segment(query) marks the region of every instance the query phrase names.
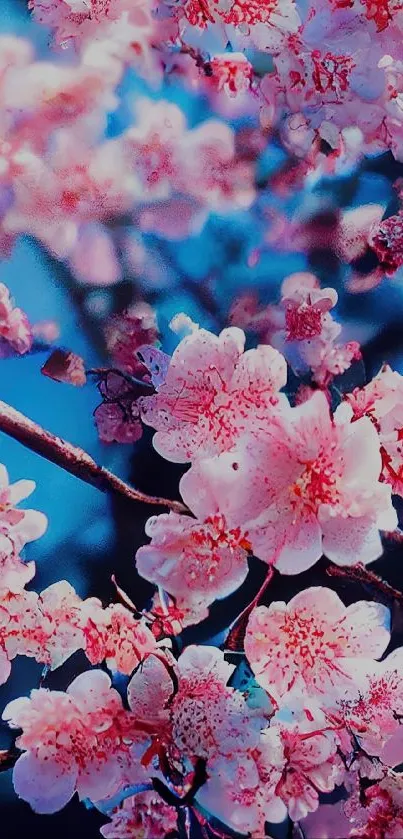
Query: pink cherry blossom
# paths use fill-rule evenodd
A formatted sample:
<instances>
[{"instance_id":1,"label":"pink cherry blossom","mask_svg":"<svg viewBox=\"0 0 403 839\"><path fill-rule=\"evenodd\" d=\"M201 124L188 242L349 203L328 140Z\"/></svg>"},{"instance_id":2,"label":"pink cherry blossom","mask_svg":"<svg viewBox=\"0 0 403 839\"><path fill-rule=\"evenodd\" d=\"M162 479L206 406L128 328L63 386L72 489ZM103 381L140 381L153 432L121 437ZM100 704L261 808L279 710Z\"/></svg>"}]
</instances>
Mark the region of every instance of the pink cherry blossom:
<instances>
[{"instance_id":1,"label":"pink cherry blossom","mask_svg":"<svg viewBox=\"0 0 403 839\"><path fill-rule=\"evenodd\" d=\"M278 400L278 392L286 381L286 362L279 352L268 346L261 346L243 353L245 337L241 329L231 328L223 331L218 337L203 329L197 331L182 340L173 354L165 381L156 395L141 400L142 416L145 422L157 430L154 440L154 447L167 459L183 462L230 449L244 430L250 426L257 429L265 425Z\"/></svg>"},{"instance_id":2,"label":"pink cherry blossom","mask_svg":"<svg viewBox=\"0 0 403 839\"><path fill-rule=\"evenodd\" d=\"M330 697L348 684L353 684L354 672L366 667L384 652L390 637L388 628L389 618L388 610L379 604L363 601L345 607L335 592L319 586L299 592L287 605L283 602L273 602L269 607L260 606L251 611L245 639L245 651L249 662L260 684L278 700L291 692L301 690L325 703L330 701Z\"/></svg>"},{"instance_id":3,"label":"pink cherry blossom","mask_svg":"<svg viewBox=\"0 0 403 839\"><path fill-rule=\"evenodd\" d=\"M221 55L215 55L209 65L212 72L211 77L211 84L219 91L224 90L231 98L249 89L253 74L253 69L251 64L242 53L225 53Z\"/></svg>"},{"instance_id":4,"label":"pink cherry blossom","mask_svg":"<svg viewBox=\"0 0 403 839\"><path fill-rule=\"evenodd\" d=\"M276 793L286 806L290 818L294 821L298 821L317 809L319 804L319 793L331 792L336 786L342 783L345 775L345 769L338 754L338 734L330 729L324 715L315 709L314 713L306 711L299 711L291 722L280 721L281 711L278 715L278 721L275 716L267 733L268 743L273 735L279 735L286 760L286 764L276 789Z\"/></svg>"},{"instance_id":5,"label":"pink cherry blossom","mask_svg":"<svg viewBox=\"0 0 403 839\"><path fill-rule=\"evenodd\" d=\"M47 526L47 520L43 513L33 510L17 509L18 503L31 495L35 488L35 482L27 480L20 480L14 484L10 484L6 468L0 464L0 553L7 556L19 554L22 549L27 543L38 539L45 533Z\"/></svg>"},{"instance_id":6,"label":"pink cherry blossom","mask_svg":"<svg viewBox=\"0 0 403 839\"><path fill-rule=\"evenodd\" d=\"M352 825L350 836L356 839L398 839L402 835L403 825L403 787L401 775L394 773L390 773L378 784L374 784L362 792L360 799L346 802L345 809L349 816L349 820Z\"/></svg>"},{"instance_id":7,"label":"pink cherry blossom","mask_svg":"<svg viewBox=\"0 0 403 839\"><path fill-rule=\"evenodd\" d=\"M140 548L136 555L137 571L146 579L161 587L174 597L178 609L190 610L195 620L200 620L208 615L207 608L215 599L225 597L242 584L248 572L247 553L249 546L240 528L229 529L222 514L214 512L212 503L212 513L203 520L198 520L171 512L149 519L146 525L146 532L151 538L151 544ZM192 507L190 494L183 490L183 499Z\"/></svg>"},{"instance_id":8,"label":"pink cherry blossom","mask_svg":"<svg viewBox=\"0 0 403 839\"><path fill-rule=\"evenodd\" d=\"M17 794L29 803L37 813L51 813L61 809L77 791L81 798L101 799L115 792L119 786L122 771L119 761L119 755L128 751L133 724L131 715L123 709L122 700L105 673L95 670L81 674L73 681L65 693L41 689L32 691L30 698L20 698L9 703L3 713L3 719L7 720L11 727L23 729L17 741L18 747L25 753L18 759L13 772L13 782Z\"/></svg>"},{"instance_id":9,"label":"pink cherry blossom","mask_svg":"<svg viewBox=\"0 0 403 839\"><path fill-rule=\"evenodd\" d=\"M168 833L176 831L177 825L177 812L175 808L168 805L160 799L156 793L152 791L139 793L135 796L126 798L120 808L113 812L111 822L101 828L101 835L106 839L164 839Z\"/></svg>"},{"instance_id":10,"label":"pink cherry blossom","mask_svg":"<svg viewBox=\"0 0 403 839\"><path fill-rule=\"evenodd\" d=\"M365 751L371 755L381 756L388 766L389 760L396 752L400 753L395 765L403 760L403 748L400 725L403 713L402 651L400 647L379 663L374 663L367 671L364 679L359 682L355 690L351 690L341 699L335 712L335 720L340 716L349 730L355 735Z\"/></svg>"},{"instance_id":11,"label":"pink cherry blossom","mask_svg":"<svg viewBox=\"0 0 403 839\"><path fill-rule=\"evenodd\" d=\"M19 308L13 306L8 288L2 283L0 283L0 357L3 353L2 344L4 347L4 354L7 354L7 349L11 349L19 354L23 354L27 352L31 349L33 339L31 327L25 313Z\"/></svg>"},{"instance_id":12,"label":"pink cherry blossom","mask_svg":"<svg viewBox=\"0 0 403 839\"><path fill-rule=\"evenodd\" d=\"M257 439L251 434L243 436L234 450L214 458L208 468L218 494L231 488L231 514L228 524L247 522L248 538L256 555L277 567L283 573L298 573L314 564L323 552L329 559L341 565L373 561L383 553L378 529L394 530L397 521L396 514L391 504L390 488L378 481L382 466L378 436L370 420L366 417L351 423L352 411L342 404L332 418L324 393L315 392L309 400L294 408L284 405L271 419Z\"/></svg>"},{"instance_id":13,"label":"pink cherry blossom","mask_svg":"<svg viewBox=\"0 0 403 839\"><path fill-rule=\"evenodd\" d=\"M381 446L382 466L382 479L391 486L393 493L403 495L403 471L402 450L403 428L403 378L397 371L393 371L388 365L384 365L376 376L363 389L357 389L351 394L346 397L354 412L354 416L358 418L366 415L372 420L378 431Z\"/></svg>"}]
</instances>

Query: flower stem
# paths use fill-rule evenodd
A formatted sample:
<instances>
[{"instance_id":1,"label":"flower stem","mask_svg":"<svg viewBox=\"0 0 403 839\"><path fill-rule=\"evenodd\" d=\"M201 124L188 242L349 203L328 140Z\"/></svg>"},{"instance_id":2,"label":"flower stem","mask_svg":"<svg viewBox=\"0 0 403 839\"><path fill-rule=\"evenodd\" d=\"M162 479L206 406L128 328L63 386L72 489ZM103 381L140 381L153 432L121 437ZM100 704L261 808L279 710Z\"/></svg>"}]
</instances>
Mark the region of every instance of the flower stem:
<instances>
[{"instance_id":1,"label":"flower stem","mask_svg":"<svg viewBox=\"0 0 403 839\"><path fill-rule=\"evenodd\" d=\"M31 450L88 484L103 492L121 496L126 500L167 507L178 513L188 513L187 509L181 502L148 495L134 488L108 470L96 463L87 452L46 430L23 414L4 402L0 401L0 430Z\"/></svg>"},{"instance_id":2,"label":"flower stem","mask_svg":"<svg viewBox=\"0 0 403 839\"><path fill-rule=\"evenodd\" d=\"M273 566L269 566L267 575L259 590L253 599L238 616L227 637L226 644L226 649L232 652L236 652L243 649L243 645L248 621L250 613L257 604L265 592L271 581L274 574L274 570Z\"/></svg>"}]
</instances>

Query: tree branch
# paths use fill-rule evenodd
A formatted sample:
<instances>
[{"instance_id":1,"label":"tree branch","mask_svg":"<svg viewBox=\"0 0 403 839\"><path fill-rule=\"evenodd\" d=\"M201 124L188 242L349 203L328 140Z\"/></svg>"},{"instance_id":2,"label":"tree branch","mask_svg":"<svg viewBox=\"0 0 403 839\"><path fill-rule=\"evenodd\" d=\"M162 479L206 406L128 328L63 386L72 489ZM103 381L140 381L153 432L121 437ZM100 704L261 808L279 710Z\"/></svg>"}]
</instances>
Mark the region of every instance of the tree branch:
<instances>
[{"instance_id":1,"label":"tree branch","mask_svg":"<svg viewBox=\"0 0 403 839\"><path fill-rule=\"evenodd\" d=\"M391 586L388 582L384 580L372 571L368 570L363 564L358 564L353 566L343 567L332 565L326 569L326 573L330 576L341 577L345 577L370 586L387 597L396 600L403 601L403 593Z\"/></svg>"},{"instance_id":2,"label":"tree branch","mask_svg":"<svg viewBox=\"0 0 403 839\"><path fill-rule=\"evenodd\" d=\"M141 502L152 505L165 506L178 513L188 513L187 508L181 503L173 500L147 495L132 487L108 470L96 463L87 452L44 429L21 413L4 402L0 401L0 431L13 438L31 450L83 481L103 492L118 495L129 501Z\"/></svg>"}]
</instances>

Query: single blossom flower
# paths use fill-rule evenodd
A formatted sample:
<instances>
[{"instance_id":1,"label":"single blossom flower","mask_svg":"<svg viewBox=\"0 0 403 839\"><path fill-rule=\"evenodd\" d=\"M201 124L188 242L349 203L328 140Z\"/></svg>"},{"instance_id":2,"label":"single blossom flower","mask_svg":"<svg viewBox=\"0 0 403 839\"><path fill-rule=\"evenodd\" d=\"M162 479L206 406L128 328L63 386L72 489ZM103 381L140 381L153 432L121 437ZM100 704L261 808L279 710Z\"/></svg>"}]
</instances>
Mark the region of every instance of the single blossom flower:
<instances>
[{"instance_id":1,"label":"single blossom flower","mask_svg":"<svg viewBox=\"0 0 403 839\"><path fill-rule=\"evenodd\" d=\"M3 717L13 728L22 729L16 745L23 751L13 770L13 781L16 792L38 813L52 813L64 807L76 790L81 798L90 798L95 801L108 797L118 789L122 776L122 763L133 738L134 723L131 714L124 710L120 696L112 686L109 677L102 671L95 670L80 674L65 691L32 690L30 698L25 697L9 702L3 713Z\"/></svg>"},{"instance_id":2,"label":"single blossom flower","mask_svg":"<svg viewBox=\"0 0 403 839\"><path fill-rule=\"evenodd\" d=\"M9 556L18 554L26 544L39 538L45 533L47 526L47 519L43 513L28 509L17 509L17 505L31 495L35 488L35 482L28 480L22 480L10 485L7 471L4 465L0 465L0 553Z\"/></svg>"},{"instance_id":3,"label":"single blossom flower","mask_svg":"<svg viewBox=\"0 0 403 839\"><path fill-rule=\"evenodd\" d=\"M244 352L245 335L238 328L230 328L221 332L218 337L203 329L198 330L187 336L180 342L172 357L165 380L155 396L145 397L141 402L143 420L157 430L153 443L157 451L170 460L184 462L231 449L240 435L249 428L257 432L265 427L279 399L279 390L286 384L286 362L279 352L268 346L263 346Z\"/></svg>"},{"instance_id":4,"label":"single blossom flower","mask_svg":"<svg viewBox=\"0 0 403 839\"><path fill-rule=\"evenodd\" d=\"M259 606L252 611L248 623L245 639L246 656L259 683L278 701L290 693L295 694L301 691L307 696L312 696L325 706L347 686L354 687L354 680L382 655L390 639L389 624L390 618L388 609L380 604L364 601L357 602L346 608L335 592L323 587L314 587L300 592L287 604L283 602L273 602L269 607Z\"/></svg>"},{"instance_id":5,"label":"single blossom flower","mask_svg":"<svg viewBox=\"0 0 403 839\"><path fill-rule=\"evenodd\" d=\"M307 401L293 408L283 403L281 410L273 414L258 437L251 434L244 435L232 451L211 459L209 466L210 478L217 497L231 491L231 513L228 524L247 522L248 539L255 555L277 567L283 573L298 573L314 564L323 553L334 562L341 565L372 562L383 553L378 529L394 530L398 519L391 502L390 488L379 480L382 467L379 438L373 425L367 416L351 423L352 410L342 404L332 417L325 394L316 391Z\"/></svg>"}]
</instances>

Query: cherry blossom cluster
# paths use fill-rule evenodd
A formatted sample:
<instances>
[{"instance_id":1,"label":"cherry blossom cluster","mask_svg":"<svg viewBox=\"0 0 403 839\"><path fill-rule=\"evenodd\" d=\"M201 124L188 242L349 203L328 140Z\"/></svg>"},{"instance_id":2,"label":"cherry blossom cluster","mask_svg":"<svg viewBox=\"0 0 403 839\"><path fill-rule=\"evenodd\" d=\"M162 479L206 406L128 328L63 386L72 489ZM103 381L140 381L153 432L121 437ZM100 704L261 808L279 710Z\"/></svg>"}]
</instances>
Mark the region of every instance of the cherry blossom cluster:
<instances>
[{"instance_id":1,"label":"cherry blossom cluster","mask_svg":"<svg viewBox=\"0 0 403 839\"><path fill-rule=\"evenodd\" d=\"M122 65L97 42L86 46L78 63L65 65L35 60L30 42L10 36L1 36L0 98L2 141L0 147L0 236L2 252L6 254L19 234L32 235L59 258L68 260L72 273L78 280L105 286L121 279L121 269L110 224L131 221L145 231L156 230L164 234L164 221L169 211L181 218L182 230L200 229L211 210L226 212L237 206L247 208L255 196L253 164L238 155L233 128L217 119L209 119L194 128L189 128L184 114L178 106L165 100L139 99L127 128L114 138L104 138L106 114L115 110L120 102L115 90L122 77Z\"/></svg>"},{"instance_id":2,"label":"cherry blossom cluster","mask_svg":"<svg viewBox=\"0 0 403 839\"><path fill-rule=\"evenodd\" d=\"M127 61L128 43L122 32L124 26L133 27L136 48L132 50L143 67L147 67L151 45L159 53L162 64L169 67L169 54L174 55L174 70L214 97L223 90L231 97L254 98L266 127L279 126L285 141L299 155L307 154L317 135L340 154L344 154L352 136L357 133L356 154L389 149L401 160L403 74L400 47L403 24L402 8L397 0L350 0L346 2L312 0L308 7L293 0L230 0L223 2L208 0L160 0L139 0L133 4L126 0L32 0L29 4L37 20L53 29L56 43L63 47L72 42L79 54L93 38L102 46L108 36L114 44L120 40L120 59ZM274 65L263 75L255 55L270 55ZM357 128L356 115L359 108L360 122Z\"/></svg>"},{"instance_id":3,"label":"cherry blossom cluster","mask_svg":"<svg viewBox=\"0 0 403 839\"><path fill-rule=\"evenodd\" d=\"M101 831L104 837L164 836L175 829L181 807L202 826L211 822L245 836L263 837L267 826L288 819L308 827L322 818L322 795L337 790L339 817L349 821L349 836L389 839L403 825L403 780L396 768L403 762L403 688L401 648L384 657L390 640L390 608L376 601L359 600L346 607L332 588L306 587L288 601L252 602L243 619L240 662L233 664L233 628L223 647L190 645L176 658L171 641L186 626L207 619L210 605L234 592L246 579L250 561L266 563L269 581L273 573L296 575L313 566L323 554L339 567L364 566L382 555L380 531L393 531L398 524L390 493L402 494L402 376L385 366L365 387L349 392L334 411L329 404L329 381L318 380L315 366L303 400L292 400L287 390L288 363L280 350L265 342L245 351L245 333L238 327L225 328L218 336L198 326L183 314L173 319L172 328L181 337L171 357L156 346L158 332L152 311L142 305L108 324L107 335L118 378L153 388L150 394L136 394L136 410L140 419L154 429L153 445L164 459L189 465L179 484L185 510L151 517L145 528L151 541L136 552L137 569L157 590L152 605L140 614L120 590L123 602L105 606L95 597L82 600L67 581L56 582L39 594L25 589L35 570L18 555L25 544L44 533L45 517L33 511L18 511L14 505L33 489L26 480L10 487L4 470L2 577L0 605L1 680L6 682L13 658L25 654L52 670L80 649L95 668L77 676L65 692L40 687L7 705L2 717L17 730L14 789L38 814L59 811L76 793L110 817ZM333 288L321 289L315 277L289 277L283 286L276 329L283 345L328 340L337 296Z\"/></svg>"}]
</instances>

